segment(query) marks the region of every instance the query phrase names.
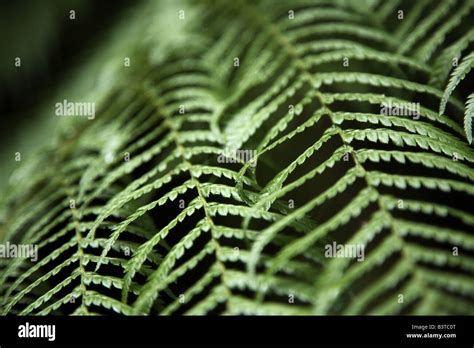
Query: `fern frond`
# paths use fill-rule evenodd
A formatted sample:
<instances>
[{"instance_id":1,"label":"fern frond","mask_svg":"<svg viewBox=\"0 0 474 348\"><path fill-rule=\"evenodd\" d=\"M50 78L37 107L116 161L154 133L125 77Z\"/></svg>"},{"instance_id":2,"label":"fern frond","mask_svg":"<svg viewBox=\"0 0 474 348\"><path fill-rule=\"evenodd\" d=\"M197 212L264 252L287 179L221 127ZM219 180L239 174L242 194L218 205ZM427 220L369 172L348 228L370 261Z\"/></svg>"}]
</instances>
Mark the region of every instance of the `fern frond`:
<instances>
[{"instance_id":1,"label":"fern frond","mask_svg":"<svg viewBox=\"0 0 474 348\"><path fill-rule=\"evenodd\" d=\"M471 144L473 139L473 133L472 126L474 115L474 94L471 94L468 98L466 104L466 109L464 119L464 128L467 140L468 140L469 144Z\"/></svg>"},{"instance_id":2,"label":"fern frond","mask_svg":"<svg viewBox=\"0 0 474 348\"><path fill-rule=\"evenodd\" d=\"M469 73L472 68L474 64L474 52L464 57L461 62L454 70L442 96L439 109L439 113L443 114L446 108L446 106L451 95L457 86L465 77Z\"/></svg>"},{"instance_id":3,"label":"fern frond","mask_svg":"<svg viewBox=\"0 0 474 348\"><path fill-rule=\"evenodd\" d=\"M464 106L459 84L470 76L474 55L469 52L473 31L466 23L473 8L471 1L419 1L405 8L406 1L297 0L290 2L268 0L204 1L146 1L128 18L125 32L109 38L108 54L93 56L71 88L56 96L60 100L73 96L97 103L96 119L61 118L54 144L23 162L12 178L12 186L0 201L1 240L38 246L39 258L35 263L20 258L0 260L0 312L4 315L99 315L103 314L142 315L262 314L267 315L350 314L468 314L474 307L473 212L469 203L474 195L474 155L471 144L474 101L472 90ZM334 243L362 247L361 259L325 253ZM381 112L384 105L409 105L410 114ZM442 88L451 68L452 58L465 57L453 72L446 88ZM95 85L84 84L80 76L96 76ZM126 67L112 57L129 57L132 64ZM407 13L403 21L395 22L399 8ZM464 129L459 120L464 111Z\"/></svg>"}]
</instances>

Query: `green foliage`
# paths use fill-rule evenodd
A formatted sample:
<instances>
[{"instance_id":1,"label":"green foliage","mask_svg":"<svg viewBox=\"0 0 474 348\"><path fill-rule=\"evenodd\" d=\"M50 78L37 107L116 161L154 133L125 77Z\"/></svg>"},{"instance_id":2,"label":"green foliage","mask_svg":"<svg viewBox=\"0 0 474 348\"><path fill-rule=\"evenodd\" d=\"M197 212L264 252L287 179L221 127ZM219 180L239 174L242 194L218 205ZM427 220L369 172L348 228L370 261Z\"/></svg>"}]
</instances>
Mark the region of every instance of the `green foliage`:
<instances>
[{"instance_id":1,"label":"green foliage","mask_svg":"<svg viewBox=\"0 0 474 348\"><path fill-rule=\"evenodd\" d=\"M0 310L4 314L212 314L472 314L474 309L474 215L471 202L474 195L474 153L468 143L472 142L473 94L464 105L458 84L469 76L474 54L467 52L448 80L452 60L468 48L473 36L468 17L472 15L472 1L407 1L245 0L239 1L151 1L134 10L104 42L104 49L79 71L77 78L56 98L96 102L96 119L58 118L57 143L29 157L13 176L0 210L4 242L39 245L39 261L32 263L26 259L0 259ZM365 246L365 260L325 257L325 246L334 242ZM418 115L382 114L381 106L414 103L419 105ZM219 160L221 153L250 149L255 157ZM124 57L130 58L130 67L124 65ZM402 21L398 9L405 9Z\"/></svg>"},{"instance_id":2,"label":"green foliage","mask_svg":"<svg viewBox=\"0 0 474 348\"><path fill-rule=\"evenodd\" d=\"M440 114L444 113L446 106L448 100L452 93L456 87L466 76L470 71L474 65L474 51L464 58L459 65L454 70L452 74L449 82L444 92L443 97L440 104Z\"/></svg>"},{"instance_id":3,"label":"green foliage","mask_svg":"<svg viewBox=\"0 0 474 348\"><path fill-rule=\"evenodd\" d=\"M464 120L464 127L467 139L470 144L472 143L473 138L473 134L472 123L474 116L474 93L471 93L469 97L466 104L466 110Z\"/></svg>"}]
</instances>

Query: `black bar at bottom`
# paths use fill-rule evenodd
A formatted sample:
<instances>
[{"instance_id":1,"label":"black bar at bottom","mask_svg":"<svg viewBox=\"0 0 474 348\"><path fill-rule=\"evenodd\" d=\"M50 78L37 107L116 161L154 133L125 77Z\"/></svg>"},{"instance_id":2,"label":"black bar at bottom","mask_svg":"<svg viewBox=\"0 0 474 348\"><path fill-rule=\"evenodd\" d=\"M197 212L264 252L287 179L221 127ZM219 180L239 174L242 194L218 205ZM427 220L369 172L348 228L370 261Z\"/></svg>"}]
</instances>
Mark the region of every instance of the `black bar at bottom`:
<instances>
[{"instance_id":1,"label":"black bar at bottom","mask_svg":"<svg viewBox=\"0 0 474 348\"><path fill-rule=\"evenodd\" d=\"M314 316L312 317L0 317L0 347L6 348L18 345L24 346L40 344L52 345L93 344L131 345L136 346L147 344L157 345L170 344L217 344L221 345L236 344L284 344L292 347L298 344L309 344L313 346L323 344L349 344L406 345L425 346L474 347L474 316L415 316L411 317L351 316L342 317ZM39 327L35 325L54 325L54 341L48 327ZM43 338L23 337L37 334L48 336Z\"/></svg>"}]
</instances>

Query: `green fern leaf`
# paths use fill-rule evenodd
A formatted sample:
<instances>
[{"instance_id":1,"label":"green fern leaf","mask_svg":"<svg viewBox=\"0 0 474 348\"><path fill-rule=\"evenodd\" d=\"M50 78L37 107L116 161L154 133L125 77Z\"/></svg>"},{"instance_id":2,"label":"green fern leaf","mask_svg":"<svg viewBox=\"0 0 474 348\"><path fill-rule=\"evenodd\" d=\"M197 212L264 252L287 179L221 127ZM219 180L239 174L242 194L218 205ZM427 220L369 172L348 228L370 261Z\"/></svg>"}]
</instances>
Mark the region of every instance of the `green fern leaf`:
<instances>
[{"instance_id":1,"label":"green fern leaf","mask_svg":"<svg viewBox=\"0 0 474 348\"><path fill-rule=\"evenodd\" d=\"M474 93L459 82L470 77L474 53L467 52L473 36L469 20L473 1L420 1L410 5L403 22L396 17L407 1L296 0L292 1L150 1L135 6L113 35L100 39L103 50L89 57L67 89L63 84L51 103L66 99L90 100L96 104L96 118L58 117L53 143L26 157L11 178L10 185L0 201L0 242L38 246L38 261L22 258L0 259L0 314L5 315L186 315L431 314L471 314L474 307L474 214L470 203L474 195L474 153L471 146ZM445 89L441 89L451 69L451 60L464 54L464 60L454 69ZM331 253L338 246L356 254ZM47 120L51 113L38 110L38 117ZM469 94L465 107L459 99Z\"/></svg>"}]
</instances>

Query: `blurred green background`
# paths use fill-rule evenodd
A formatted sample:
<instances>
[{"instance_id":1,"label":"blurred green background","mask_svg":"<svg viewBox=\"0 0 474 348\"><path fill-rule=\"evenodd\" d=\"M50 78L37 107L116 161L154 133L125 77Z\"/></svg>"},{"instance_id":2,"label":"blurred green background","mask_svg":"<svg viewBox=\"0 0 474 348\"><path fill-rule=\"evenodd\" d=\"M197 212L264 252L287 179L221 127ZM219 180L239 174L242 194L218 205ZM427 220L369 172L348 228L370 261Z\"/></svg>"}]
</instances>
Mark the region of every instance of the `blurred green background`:
<instances>
[{"instance_id":1,"label":"blurred green background","mask_svg":"<svg viewBox=\"0 0 474 348\"><path fill-rule=\"evenodd\" d=\"M100 37L108 33L124 10L139 2L119 0L113 2L102 0L50 0L46 1L34 0L1 2L0 5L0 92L0 197L8 184L8 179L19 164L15 159L15 153L20 152L23 160L52 140L57 123L54 117L44 117L46 104L50 106L52 97L57 94L59 87L67 83L76 67L87 61L88 57L95 52L100 44ZM21 57L21 67L15 67L15 57ZM75 11L75 19L70 19L71 10Z\"/></svg>"}]
</instances>

